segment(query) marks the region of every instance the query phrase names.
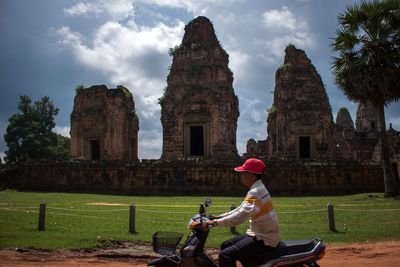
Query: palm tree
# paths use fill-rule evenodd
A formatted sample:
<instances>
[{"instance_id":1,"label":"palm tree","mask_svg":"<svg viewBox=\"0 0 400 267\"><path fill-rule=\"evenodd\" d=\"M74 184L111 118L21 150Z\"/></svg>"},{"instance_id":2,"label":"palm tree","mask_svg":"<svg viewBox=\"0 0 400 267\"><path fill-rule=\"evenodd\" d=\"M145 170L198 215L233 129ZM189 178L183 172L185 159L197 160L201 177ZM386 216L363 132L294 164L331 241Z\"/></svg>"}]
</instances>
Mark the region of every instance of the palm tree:
<instances>
[{"instance_id":1,"label":"palm tree","mask_svg":"<svg viewBox=\"0 0 400 267\"><path fill-rule=\"evenodd\" d=\"M400 100L400 0L385 0L375 1L363 1L359 4L347 7L346 11L338 16L339 26L332 44L332 50L339 55L333 58L332 67L335 77L335 82L349 100L364 103L371 103L377 108L379 115L379 143L381 148L385 190L385 197L392 197L399 194L397 182L392 174L389 151L385 142L386 129L384 108L391 103Z\"/></svg>"}]
</instances>

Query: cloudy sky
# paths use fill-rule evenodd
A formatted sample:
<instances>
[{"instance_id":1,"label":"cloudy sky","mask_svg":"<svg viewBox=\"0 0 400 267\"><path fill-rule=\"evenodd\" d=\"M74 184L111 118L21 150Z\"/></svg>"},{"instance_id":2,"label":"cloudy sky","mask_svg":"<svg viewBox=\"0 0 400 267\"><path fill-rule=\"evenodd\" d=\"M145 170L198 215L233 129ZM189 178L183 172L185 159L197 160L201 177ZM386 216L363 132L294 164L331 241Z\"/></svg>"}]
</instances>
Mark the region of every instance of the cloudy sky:
<instances>
[{"instance_id":1,"label":"cloudy sky","mask_svg":"<svg viewBox=\"0 0 400 267\"><path fill-rule=\"evenodd\" d=\"M258 140L266 139L266 109L272 105L275 73L283 61L284 48L290 43L305 51L319 72L326 87L335 119L338 108L347 107L355 121L356 104L349 102L334 84L330 64L332 54L330 44L337 28L337 17L348 5L360 1L347 0L135 0L0 0L0 156L4 156L4 152L7 148L3 137L10 115L16 112L17 103L20 95L27 95L36 101L42 96L49 96L60 110L56 120L56 131L69 137L70 115L73 107L74 87L81 84L87 87L102 83L113 89L120 84L130 89L134 96L140 122L139 143L139 158L160 158L162 142L162 131L158 101L166 85L167 70L172 60L168 55L168 49L181 43L185 24L199 15L206 16L213 22L217 36L230 57L229 66L234 74L234 89L239 98L240 112L237 134L237 146L240 154L244 153L246 141L251 138ZM392 122L395 129L400 130L400 103L394 103L387 110L387 123Z\"/></svg>"}]
</instances>

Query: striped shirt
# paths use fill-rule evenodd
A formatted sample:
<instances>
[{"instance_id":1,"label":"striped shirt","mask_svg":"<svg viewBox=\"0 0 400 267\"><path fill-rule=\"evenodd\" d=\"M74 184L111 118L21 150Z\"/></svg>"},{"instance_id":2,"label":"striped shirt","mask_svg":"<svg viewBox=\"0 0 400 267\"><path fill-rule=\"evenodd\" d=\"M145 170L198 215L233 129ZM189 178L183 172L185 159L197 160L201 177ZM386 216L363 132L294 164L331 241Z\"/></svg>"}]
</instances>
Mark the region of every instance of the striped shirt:
<instances>
[{"instance_id":1,"label":"striped shirt","mask_svg":"<svg viewBox=\"0 0 400 267\"><path fill-rule=\"evenodd\" d=\"M279 228L279 224L276 212L273 207L271 197L261 180L257 180L250 188L244 200L239 207L229 212L222 214L221 218L217 219L217 226L228 227L236 226L248 220L250 221L250 227L246 233L247 235L254 236L259 240L263 240L265 245L273 247L276 247L279 241L281 240Z\"/></svg>"}]
</instances>

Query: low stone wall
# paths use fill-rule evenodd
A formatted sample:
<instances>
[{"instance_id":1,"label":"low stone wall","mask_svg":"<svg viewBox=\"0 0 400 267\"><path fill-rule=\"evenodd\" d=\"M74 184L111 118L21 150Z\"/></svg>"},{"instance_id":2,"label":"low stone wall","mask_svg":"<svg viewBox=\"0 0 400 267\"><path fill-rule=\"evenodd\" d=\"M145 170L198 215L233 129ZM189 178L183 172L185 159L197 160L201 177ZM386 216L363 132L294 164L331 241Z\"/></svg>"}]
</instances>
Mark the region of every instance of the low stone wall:
<instances>
[{"instance_id":1,"label":"low stone wall","mask_svg":"<svg viewBox=\"0 0 400 267\"><path fill-rule=\"evenodd\" d=\"M267 177L264 182L271 192L279 194L312 194L316 195L321 194L341 194L350 193L373 192L384 192L384 184L382 167L380 163L371 162L345 161L338 161L334 162L270 162L270 168L266 171Z\"/></svg>"},{"instance_id":2,"label":"low stone wall","mask_svg":"<svg viewBox=\"0 0 400 267\"><path fill-rule=\"evenodd\" d=\"M86 162L28 162L16 169L2 172L1 184L20 190L41 191L78 192L142 195L244 195L247 189L240 184L239 176L233 171L233 167L241 163L235 162L209 162L184 160L178 161L143 160L139 162L130 163L116 162L102 162L98 163ZM273 162L267 162L268 166L264 181L271 193L275 195L328 194L354 193L365 192L384 192L382 168L380 164L372 163L348 162Z\"/></svg>"}]
</instances>

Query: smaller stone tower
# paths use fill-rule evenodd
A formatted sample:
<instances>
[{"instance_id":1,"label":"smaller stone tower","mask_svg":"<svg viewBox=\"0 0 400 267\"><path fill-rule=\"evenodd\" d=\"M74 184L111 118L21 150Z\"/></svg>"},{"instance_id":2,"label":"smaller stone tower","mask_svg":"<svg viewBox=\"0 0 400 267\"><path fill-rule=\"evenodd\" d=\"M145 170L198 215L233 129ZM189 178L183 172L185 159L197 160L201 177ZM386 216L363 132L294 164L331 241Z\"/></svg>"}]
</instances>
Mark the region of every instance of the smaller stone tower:
<instances>
[{"instance_id":1,"label":"smaller stone tower","mask_svg":"<svg viewBox=\"0 0 400 267\"><path fill-rule=\"evenodd\" d=\"M375 133L376 135L379 130L378 119L378 112L376 108L371 104L364 104L360 103L357 110L356 117L356 130L360 132L368 132L374 135Z\"/></svg>"},{"instance_id":2,"label":"smaller stone tower","mask_svg":"<svg viewBox=\"0 0 400 267\"><path fill-rule=\"evenodd\" d=\"M353 139L355 135L355 131L354 124L349 112L346 108L340 108L337 114L336 120L336 124L338 131L342 132L343 137L345 140L349 140Z\"/></svg>"},{"instance_id":3,"label":"smaller stone tower","mask_svg":"<svg viewBox=\"0 0 400 267\"><path fill-rule=\"evenodd\" d=\"M348 108L341 107L343 108L340 108L337 114L336 121L337 126L341 129L348 130L355 130L354 128L354 124L349 112L347 109Z\"/></svg>"},{"instance_id":4,"label":"smaller stone tower","mask_svg":"<svg viewBox=\"0 0 400 267\"><path fill-rule=\"evenodd\" d=\"M127 88L120 86L115 89L109 89L103 85L99 85L88 88L83 88L77 89L76 95L74 101L74 107L71 116L71 158L78 158L94 160L138 160L138 136L139 124L132 95Z\"/></svg>"}]
</instances>

